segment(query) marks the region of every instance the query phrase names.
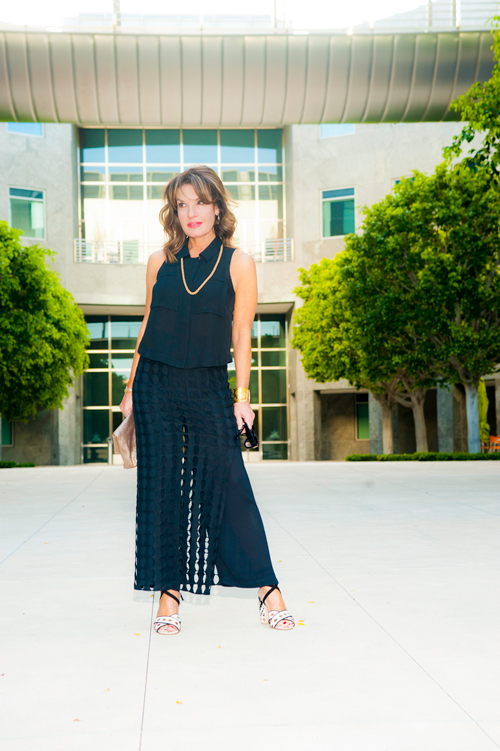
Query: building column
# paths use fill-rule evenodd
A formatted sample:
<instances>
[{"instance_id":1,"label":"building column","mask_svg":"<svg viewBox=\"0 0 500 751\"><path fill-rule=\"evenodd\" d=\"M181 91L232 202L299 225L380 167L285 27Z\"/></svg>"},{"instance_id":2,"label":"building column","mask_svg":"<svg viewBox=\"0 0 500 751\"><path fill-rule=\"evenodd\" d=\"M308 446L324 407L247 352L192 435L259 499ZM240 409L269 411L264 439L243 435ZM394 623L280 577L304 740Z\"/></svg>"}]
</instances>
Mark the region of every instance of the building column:
<instances>
[{"instance_id":1,"label":"building column","mask_svg":"<svg viewBox=\"0 0 500 751\"><path fill-rule=\"evenodd\" d=\"M58 411L57 439L58 447L58 464L65 466L81 464L81 448L82 434L81 435L82 415L80 389L80 380L79 378L76 386L68 389L69 393L68 397L64 399L62 411Z\"/></svg>"},{"instance_id":2,"label":"building column","mask_svg":"<svg viewBox=\"0 0 500 751\"><path fill-rule=\"evenodd\" d=\"M437 416L438 438L438 448L439 452L447 452L452 453L454 450L454 428L453 405L453 395L452 390L448 391L438 386L437 389Z\"/></svg>"},{"instance_id":3,"label":"building column","mask_svg":"<svg viewBox=\"0 0 500 751\"><path fill-rule=\"evenodd\" d=\"M297 449L295 453L296 459L300 461L312 461L321 459L321 401L319 393L311 389L299 392L297 402L297 430L298 436Z\"/></svg>"},{"instance_id":4,"label":"building column","mask_svg":"<svg viewBox=\"0 0 500 751\"><path fill-rule=\"evenodd\" d=\"M383 454L382 427L382 411L379 403L370 392L369 395L369 421L370 443L370 454Z\"/></svg>"}]
</instances>

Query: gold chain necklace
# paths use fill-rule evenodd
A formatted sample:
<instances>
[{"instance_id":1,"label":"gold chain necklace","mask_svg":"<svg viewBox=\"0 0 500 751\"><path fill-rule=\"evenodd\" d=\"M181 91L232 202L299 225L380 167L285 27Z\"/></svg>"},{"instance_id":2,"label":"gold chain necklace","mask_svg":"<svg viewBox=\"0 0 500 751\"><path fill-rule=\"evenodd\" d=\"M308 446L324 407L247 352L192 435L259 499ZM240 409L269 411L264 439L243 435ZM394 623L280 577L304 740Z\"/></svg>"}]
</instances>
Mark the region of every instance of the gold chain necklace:
<instances>
[{"instance_id":1,"label":"gold chain necklace","mask_svg":"<svg viewBox=\"0 0 500 751\"><path fill-rule=\"evenodd\" d=\"M221 244L219 255L216 263L211 273L203 282L195 292L191 291L188 287L186 281L184 272L183 257L181 257L181 269L183 282L186 290L190 295L194 295L198 293L202 288L209 280L212 277L216 270L223 252L223 244Z\"/></svg>"}]
</instances>

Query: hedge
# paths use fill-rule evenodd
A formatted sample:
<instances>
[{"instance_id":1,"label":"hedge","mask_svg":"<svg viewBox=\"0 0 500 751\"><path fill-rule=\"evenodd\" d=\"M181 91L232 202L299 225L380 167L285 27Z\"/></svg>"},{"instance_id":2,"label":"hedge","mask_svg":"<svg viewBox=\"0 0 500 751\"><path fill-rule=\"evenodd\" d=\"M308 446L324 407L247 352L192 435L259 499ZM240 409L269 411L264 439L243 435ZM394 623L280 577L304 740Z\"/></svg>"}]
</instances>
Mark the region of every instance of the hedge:
<instances>
[{"instance_id":1,"label":"hedge","mask_svg":"<svg viewBox=\"0 0 500 751\"><path fill-rule=\"evenodd\" d=\"M452 453L440 452L416 452L411 454L352 454L346 457L346 461L444 461L463 461L500 460L500 452L496 453L478 453L456 452Z\"/></svg>"},{"instance_id":2,"label":"hedge","mask_svg":"<svg viewBox=\"0 0 500 751\"><path fill-rule=\"evenodd\" d=\"M13 461L0 461L0 469L3 468L8 468L29 467L34 467L37 466L33 463L17 463Z\"/></svg>"}]
</instances>

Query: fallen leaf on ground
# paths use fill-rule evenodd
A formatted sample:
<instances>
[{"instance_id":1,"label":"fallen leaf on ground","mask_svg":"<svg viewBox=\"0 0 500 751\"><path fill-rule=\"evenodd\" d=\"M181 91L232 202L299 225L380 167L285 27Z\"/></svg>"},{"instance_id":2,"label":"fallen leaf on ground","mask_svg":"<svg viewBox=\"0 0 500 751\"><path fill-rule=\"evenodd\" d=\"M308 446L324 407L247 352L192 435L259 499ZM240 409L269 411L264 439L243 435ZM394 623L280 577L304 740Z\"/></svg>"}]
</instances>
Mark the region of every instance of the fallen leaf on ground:
<instances>
[{"instance_id":1,"label":"fallen leaf on ground","mask_svg":"<svg viewBox=\"0 0 500 751\"><path fill-rule=\"evenodd\" d=\"M108 692L111 690L108 688L104 690L106 691L104 692Z\"/></svg>"},{"instance_id":2,"label":"fallen leaf on ground","mask_svg":"<svg viewBox=\"0 0 500 751\"><path fill-rule=\"evenodd\" d=\"M80 722L80 720L78 719L74 719L73 722Z\"/></svg>"},{"instance_id":3,"label":"fallen leaf on ground","mask_svg":"<svg viewBox=\"0 0 500 751\"><path fill-rule=\"evenodd\" d=\"M134 631L134 635L140 635L140 633L135 633Z\"/></svg>"},{"instance_id":4,"label":"fallen leaf on ground","mask_svg":"<svg viewBox=\"0 0 500 751\"><path fill-rule=\"evenodd\" d=\"M218 648L221 648L221 645L219 645Z\"/></svg>"},{"instance_id":5,"label":"fallen leaf on ground","mask_svg":"<svg viewBox=\"0 0 500 751\"><path fill-rule=\"evenodd\" d=\"M182 702L178 701L175 702L178 704L182 704Z\"/></svg>"}]
</instances>

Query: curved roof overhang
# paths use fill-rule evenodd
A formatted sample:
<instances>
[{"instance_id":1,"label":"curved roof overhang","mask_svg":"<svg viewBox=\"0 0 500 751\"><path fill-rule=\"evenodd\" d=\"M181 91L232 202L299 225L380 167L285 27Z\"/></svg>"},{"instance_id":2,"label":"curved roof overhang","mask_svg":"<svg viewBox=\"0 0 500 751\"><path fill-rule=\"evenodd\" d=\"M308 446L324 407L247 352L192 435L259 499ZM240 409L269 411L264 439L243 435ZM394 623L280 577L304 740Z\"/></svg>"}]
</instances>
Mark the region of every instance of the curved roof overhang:
<instances>
[{"instance_id":1,"label":"curved roof overhang","mask_svg":"<svg viewBox=\"0 0 500 751\"><path fill-rule=\"evenodd\" d=\"M490 31L356 35L298 34L267 35L185 36L122 34L53 33L0 31L0 119L117 126L249 127L328 122L370 123L391 122L423 122L459 119L448 109L451 101L477 81L487 81L493 68L492 35Z\"/></svg>"}]
</instances>

